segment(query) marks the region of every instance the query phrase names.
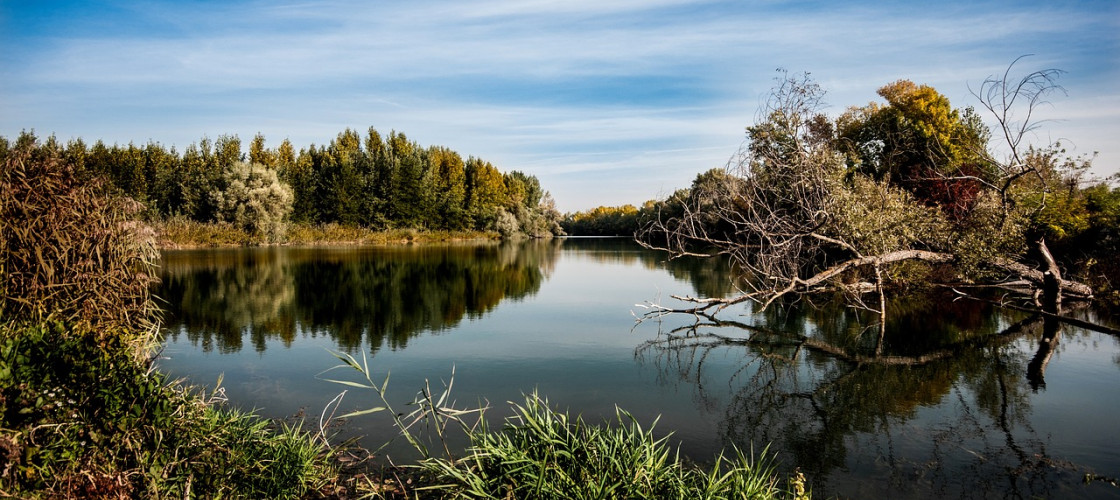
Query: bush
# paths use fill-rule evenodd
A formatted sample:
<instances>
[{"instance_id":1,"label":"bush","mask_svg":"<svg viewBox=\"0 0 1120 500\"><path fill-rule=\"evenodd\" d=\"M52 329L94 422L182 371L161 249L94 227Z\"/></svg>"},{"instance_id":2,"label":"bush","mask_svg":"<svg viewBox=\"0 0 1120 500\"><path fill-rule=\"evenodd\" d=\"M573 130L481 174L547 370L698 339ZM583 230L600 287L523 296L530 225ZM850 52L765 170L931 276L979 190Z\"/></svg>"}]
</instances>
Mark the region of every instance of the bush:
<instances>
[{"instance_id":1,"label":"bush","mask_svg":"<svg viewBox=\"0 0 1120 500\"><path fill-rule=\"evenodd\" d=\"M0 137L0 460L0 496L60 498L190 497L193 490L207 497L295 498L325 482L329 472L320 447L297 428L272 429L269 422L250 415L222 410L179 387L167 383L164 375L151 369L147 355L158 330L158 312L149 293L157 258L152 230L135 220L141 204L109 194L103 183L60 156L52 141L40 147L32 134L23 134L12 148Z\"/></svg>"},{"instance_id":2,"label":"bush","mask_svg":"<svg viewBox=\"0 0 1120 500\"><path fill-rule=\"evenodd\" d=\"M0 413L3 417L0 446L5 453L0 457L0 491L29 496L60 497L187 497L192 490L208 497L295 498L323 482L329 471L318 458L320 449L307 434L288 427L276 433L266 421L249 414L226 411L207 404L181 389L168 385L164 375L134 361L119 335L98 343L93 336L78 334L58 323L9 331L0 337Z\"/></svg>"},{"instance_id":3,"label":"bush","mask_svg":"<svg viewBox=\"0 0 1120 500\"><path fill-rule=\"evenodd\" d=\"M238 162L223 171L222 188L212 191L210 195L218 209L218 213L221 221L231 223L258 239L267 242L278 242L283 238L286 226L286 219L292 210L293 198L292 190L278 178L277 172L263 165L243 162Z\"/></svg>"},{"instance_id":4,"label":"bush","mask_svg":"<svg viewBox=\"0 0 1120 500\"><path fill-rule=\"evenodd\" d=\"M509 238L520 234L520 227L517 219L514 215L503 209L501 209L494 224L494 229L504 238Z\"/></svg>"},{"instance_id":5,"label":"bush","mask_svg":"<svg viewBox=\"0 0 1120 500\"><path fill-rule=\"evenodd\" d=\"M154 339L157 310L150 297L149 288L155 279L154 267L158 257L152 229L134 219L143 207L132 199L110 196L101 179L86 179L51 146L37 146L34 135L24 133L10 150L0 150L0 323L35 324L52 321L63 321L100 336L111 334L131 334L144 341Z\"/></svg>"}]
</instances>

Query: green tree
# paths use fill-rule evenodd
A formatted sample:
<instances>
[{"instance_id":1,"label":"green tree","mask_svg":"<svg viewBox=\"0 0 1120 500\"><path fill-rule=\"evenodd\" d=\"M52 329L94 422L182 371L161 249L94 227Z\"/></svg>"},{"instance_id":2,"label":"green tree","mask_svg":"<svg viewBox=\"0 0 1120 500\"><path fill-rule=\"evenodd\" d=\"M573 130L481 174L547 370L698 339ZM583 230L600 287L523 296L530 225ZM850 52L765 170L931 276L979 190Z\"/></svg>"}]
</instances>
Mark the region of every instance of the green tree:
<instances>
[{"instance_id":1,"label":"green tree","mask_svg":"<svg viewBox=\"0 0 1120 500\"><path fill-rule=\"evenodd\" d=\"M971 107L963 111L953 108L947 98L928 85L918 85L908 80L900 80L878 89L878 93L888 102L884 105L873 103L861 108L851 108L837 120L838 145L853 170L907 189L925 203L938 206L957 217L963 216L971 207L984 183L993 182L995 175L983 160L990 133Z\"/></svg>"},{"instance_id":2,"label":"green tree","mask_svg":"<svg viewBox=\"0 0 1120 500\"><path fill-rule=\"evenodd\" d=\"M564 218L562 224L563 229L567 234L579 236L631 236L638 230L639 211L635 206L627 204L615 207L602 206L586 211L567 214Z\"/></svg>"},{"instance_id":3,"label":"green tree","mask_svg":"<svg viewBox=\"0 0 1120 500\"><path fill-rule=\"evenodd\" d=\"M466 164L466 171L467 185L466 200L467 212L473 221L475 229L490 229L497 220L499 213L499 208L507 204L508 196L502 174L491 164L480 159L470 157Z\"/></svg>"},{"instance_id":4,"label":"green tree","mask_svg":"<svg viewBox=\"0 0 1120 500\"><path fill-rule=\"evenodd\" d=\"M250 143L249 162L264 165L271 168L277 168L277 160L274 153L265 147L265 139L264 135L258 132Z\"/></svg>"},{"instance_id":5,"label":"green tree","mask_svg":"<svg viewBox=\"0 0 1120 500\"><path fill-rule=\"evenodd\" d=\"M332 141L326 150L319 155L320 161L318 165L319 177L320 216L326 222L338 222L346 225L357 226L364 222L364 206L367 194L367 177L364 173L365 156L361 149L361 141L357 132L347 128Z\"/></svg>"},{"instance_id":6,"label":"green tree","mask_svg":"<svg viewBox=\"0 0 1120 500\"><path fill-rule=\"evenodd\" d=\"M466 170L464 162L459 154L445 147L430 147L428 153L428 159L434 172L437 226L445 229L456 230L466 229L468 225L466 202Z\"/></svg>"},{"instance_id":7,"label":"green tree","mask_svg":"<svg viewBox=\"0 0 1120 500\"><path fill-rule=\"evenodd\" d=\"M301 149L294 162L289 165L282 166L278 173L281 179L290 186L293 192L293 204L291 220L295 222L309 223L321 221L318 210L316 185L318 185L318 176L314 166L315 148L313 144L310 149Z\"/></svg>"},{"instance_id":8,"label":"green tree","mask_svg":"<svg viewBox=\"0 0 1120 500\"><path fill-rule=\"evenodd\" d=\"M286 218L292 209L293 196L290 188L279 180L276 171L263 165L243 162L238 162L223 171L222 186L210 192L222 221L231 222L253 236L269 242L278 241L282 237L286 228Z\"/></svg>"}]
</instances>

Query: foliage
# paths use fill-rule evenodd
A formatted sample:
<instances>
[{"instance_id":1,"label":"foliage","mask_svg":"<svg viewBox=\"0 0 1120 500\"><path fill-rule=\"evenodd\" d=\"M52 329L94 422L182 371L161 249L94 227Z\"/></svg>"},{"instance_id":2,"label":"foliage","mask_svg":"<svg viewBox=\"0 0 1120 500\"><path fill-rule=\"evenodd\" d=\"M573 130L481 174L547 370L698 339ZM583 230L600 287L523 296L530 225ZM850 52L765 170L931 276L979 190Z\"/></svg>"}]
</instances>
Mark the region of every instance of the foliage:
<instances>
[{"instance_id":1,"label":"foliage","mask_svg":"<svg viewBox=\"0 0 1120 500\"><path fill-rule=\"evenodd\" d=\"M864 265L873 268L877 287L883 286L882 272L894 262L875 260L875 256L927 251L944 241L945 223L939 210L928 209L899 187L848 169L838 150L832 128L818 111L824 91L805 76L786 76L768 101L762 121L747 128L749 143L725 170L715 170L699 174L690 189L671 198L646 223L640 235L646 244L679 254L726 255L749 276L747 297L767 303L798 288L816 288L846 272L858 279Z\"/></svg>"},{"instance_id":2,"label":"foliage","mask_svg":"<svg viewBox=\"0 0 1120 500\"><path fill-rule=\"evenodd\" d=\"M460 154L443 146L424 147L395 130L384 136L371 127L365 135L347 128L326 145L296 149L287 139L271 149L262 134L255 135L245 156L238 136L219 136L215 141L204 137L180 153L152 141L142 147L133 144L108 146L99 140L91 147L79 139L62 146L52 136L47 142L83 179L104 178L108 189L142 203L145 217L152 221L178 218L203 223L230 222L248 232L253 242L276 242L281 238L284 210L289 221L311 224L337 224L381 230L399 228L438 231L498 231L500 211L505 210L519 222L512 234L542 237L560 234L559 217L537 178L517 170L504 174L491 164L473 156L464 161ZM501 221L507 230L512 227L508 220Z\"/></svg>"},{"instance_id":3,"label":"foliage","mask_svg":"<svg viewBox=\"0 0 1120 500\"><path fill-rule=\"evenodd\" d=\"M979 184L973 179L957 179L962 176L991 180L989 176L978 170L990 133L971 108L963 111L952 108L947 98L928 85L918 85L908 80L900 80L878 89L878 93L887 101L886 105L872 103L862 108L851 108L837 120L839 149L845 153L851 169L905 187L927 201L948 201L944 189L957 189L957 199L974 194Z\"/></svg>"},{"instance_id":4,"label":"foliage","mask_svg":"<svg viewBox=\"0 0 1120 500\"><path fill-rule=\"evenodd\" d=\"M123 333L139 339L142 345L150 340L154 331L156 308L150 299L149 287L155 279L154 266L158 258L151 229L135 220L141 206L130 199L109 195L100 180L87 178L51 144L39 146L34 135L25 133L0 156L0 322L34 324L52 321L65 321L100 336Z\"/></svg>"},{"instance_id":5,"label":"foliage","mask_svg":"<svg viewBox=\"0 0 1120 500\"><path fill-rule=\"evenodd\" d=\"M211 497L296 498L322 484L331 474L310 434L288 426L277 431L267 421L251 415L220 409L168 383L164 376L135 361L119 336L100 343L62 323L9 329L0 338L0 410L3 416L0 443L6 449L0 490L24 497L189 497L193 493Z\"/></svg>"},{"instance_id":6,"label":"foliage","mask_svg":"<svg viewBox=\"0 0 1120 500\"><path fill-rule=\"evenodd\" d=\"M211 191L211 197L214 199L220 221L231 223L257 239L269 242L281 241L285 231L286 219L292 208L292 196L291 189L279 181L276 171L262 165L254 163L237 162L222 172L221 188Z\"/></svg>"},{"instance_id":7,"label":"foliage","mask_svg":"<svg viewBox=\"0 0 1120 500\"><path fill-rule=\"evenodd\" d=\"M567 234L577 236L632 236L639 228L639 210L631 204L614 207L600 206L587 211L566 214L561 224Z\"/></svg>"},{"instance_id":8,"label":"foliage","mask_svg":"<svg viewBox=\"0 0 1120 500\"><path fill-rule=\"evenodd\" d=\"M286 236L286 243L294 245L309 244L380 244L424 242L439 242L473 240L489 240L498 238L495 233L476 231L420 231L412 229L400 229L376 231L362 226L348 226L332 223L319 225L297 224L289 226Z\"/></svg>"},{"instance_id":9,"label":"foliage","mask_svg":"<svg viewBox=\"0 0 1120 500\"><path fill-rule=\"evenodd\" d=\"M1082 192L1084 178L1091 167L1092 158L1068 156L1060 144L1045 148L1029 148L1025 155L1025 161L1036 174L1027 178L1017 188L1013 196L1018 204L1017 208L1028 217L1028 231L1034 236L1046 237L1050 241L1056 242L1069 238L1074 238L1090 228L1091 212L1086 194Z\"/></svg>"},{"instance_id":10,"label":"foliage","mask_svg":"<svg viewBox=\"0 0 1120 500\"><path fill-rule=\"evenodd\" d=\"M842 189L836 189L831 221L821 232L827 235L845 239L859 254L866 255L884 254L896 250L932 246L936 242L946 240L947 223L937 210L914 202L912 195L883 181L878 181L862 176L856 176Z\"/></svg>"},{"instance_id":11,"label":"foliage","mask_svg":"<svg viewBox=\"0 0 1120 500\"><path fill-rule=\"evenodd\" d=\"M151 230L136 220L140 205L105 187L79 154L63 154L53 139L39 145L32 134L23 134L14 146L0 139L0 243L0 449L0 495L25 498L190 497L193 491L209 497L294 498L318 487L330 476L324 455L308 434L287 426L278 432L266 421L251 415L225 411L175 385L150 367L149 351L157 329L157 310L149 293L156 257Z\"/></svg>"},{"instance_id":12,"label":"foliage","mask_svg":"<svg viewBox=\"0 0 1120 500\"><path fill-rule=\"evenodd\" d=\"M1054 71L1040 71L1010 85L1008 76L986 80L978 96L985 108L993 112L1012 151L1007 161L996 160L986 144L991 135L972 109L956 110L934 88L900 80L878 90L888 103L850 109L834 121L819 112L825 92L807 76L782 73L756 124L746 127L748 141L725 170L701 173L690 188L654 205L639 234L646 245L678 255L726 255L748 276L746 292L735 298L703 300L700 308L721 307L751 299L768 305L781 296L838 288L853 291L854 304L886 314L885 286L891 279L906 285L909 278L929 274L913 268L912 261L952 265L953 279L964 282L989 280L1010 270L1042 284L1045 275L1032 269L1040 264L1030 261L1028 250L1088 229L1087 199L1077 189L1079 175L1087 170L1090 159L1065 157L1059 147L1019 151L1024 134L1032 129L1028 115L1053 88ZM1026 122L1012 122L1017 97L1027 99ZM878 291L878 306L870 307L859 296ZM1080 295L1092 295L1089 288L1074 283Z\"/></svg>"},{"instance_id":13,"label":"foliage","mask_svg":"<svg viewBox=\"0 0 1120 500\"><path fill-rule=\"evenodd\" d=\"M182 248L209 247L239 245L252 241L252 236L242 228L237 227L230 223L201 223L182 216L175 216L153 224L158 236L157 242L161 248Z\"/></svg>"},{"instance_id":14,"label":"foliage","mask_svg":"<svg viewBox=\"0 0 1120 500\"><path fill-rule=\"evenodd\" d=\"M517 217L504 209L499 209L497 216L497 219L494 225L495 229L503 238L507 238L515 236L521 232L521 228Z\"/></svg>"}]
</instances>

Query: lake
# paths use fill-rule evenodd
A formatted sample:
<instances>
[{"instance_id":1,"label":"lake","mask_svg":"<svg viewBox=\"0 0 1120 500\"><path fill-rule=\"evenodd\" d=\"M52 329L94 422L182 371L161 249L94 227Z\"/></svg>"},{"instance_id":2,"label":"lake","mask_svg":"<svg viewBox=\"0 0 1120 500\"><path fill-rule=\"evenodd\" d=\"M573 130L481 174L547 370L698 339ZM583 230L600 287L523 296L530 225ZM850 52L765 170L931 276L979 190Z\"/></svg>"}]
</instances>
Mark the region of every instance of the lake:
<instances>
[{"instance_id":1,"label":"lake","mask_svg":"<svg viewBox=\"0 0 1120 500\"><path fill-rule=\"evenodd\" d=\"M462 409L488 405L487 417L497 423L534 390L557 406L595 421L614 417L616 405L671 437L685 455L702 464L733 445L775 455L783 472L798 466L811 480L815 498L1119 498L1120 489L1094 477L1120 477L1120 342L1117 338L968 300L898 299L882 338L871 316L830 303L792 305L759 311L747 305L724 310L717 325L681 313L635 323L651 302L681 307L671 296L726 296L736 291L725 262L684 259L670 261L627 240L569 238L546 241L379 247L295 247L164 251L161 284L156 292L166 303L166 338L160 368L195 385L213 386L220 378L230 404L274 419L303 415L314 428L328 403L346 389L338 414L379 405L374 395L323 380L329 378L360 379L352 370L323 371L338 364L334 351L367 358L376 381L390 374L389 399L402 410L427 380L437 389L453 379L452 395ZM395 435L384 412L355 418L330 429L333 444L360 435L362 445L376 449ZM382 451L399 462L411 458L408 447L396 441ZM1106 322L1087 309L1071 314Z\"/></svg>"}]
</instances>

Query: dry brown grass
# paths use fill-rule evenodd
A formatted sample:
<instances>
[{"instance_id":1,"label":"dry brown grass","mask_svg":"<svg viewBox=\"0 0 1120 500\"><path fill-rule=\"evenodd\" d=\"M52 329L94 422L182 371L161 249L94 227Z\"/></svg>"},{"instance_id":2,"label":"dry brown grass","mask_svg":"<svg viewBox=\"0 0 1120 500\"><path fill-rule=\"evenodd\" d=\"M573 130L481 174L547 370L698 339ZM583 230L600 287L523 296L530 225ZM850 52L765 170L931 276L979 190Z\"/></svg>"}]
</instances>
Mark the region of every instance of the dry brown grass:
<instances>
[{"instance_id":1,"label":"dry brown grass","mask_svg":"<svg viewBox=\"0 0 1120 500\"><path fill-rule=\"evenodd\" d=\"M153 230L135 218L143 206L130 199L111 195L101 180L85 178L53 148L36 146L33 140L21 138L3 157L0 166L0 323L40 324L59 320L75 326L77 330L106 335L128 332L144 342L154 337L158 312L148 289L156 278L155 267L158 259Z\"/></svg>"}]
</instances>

